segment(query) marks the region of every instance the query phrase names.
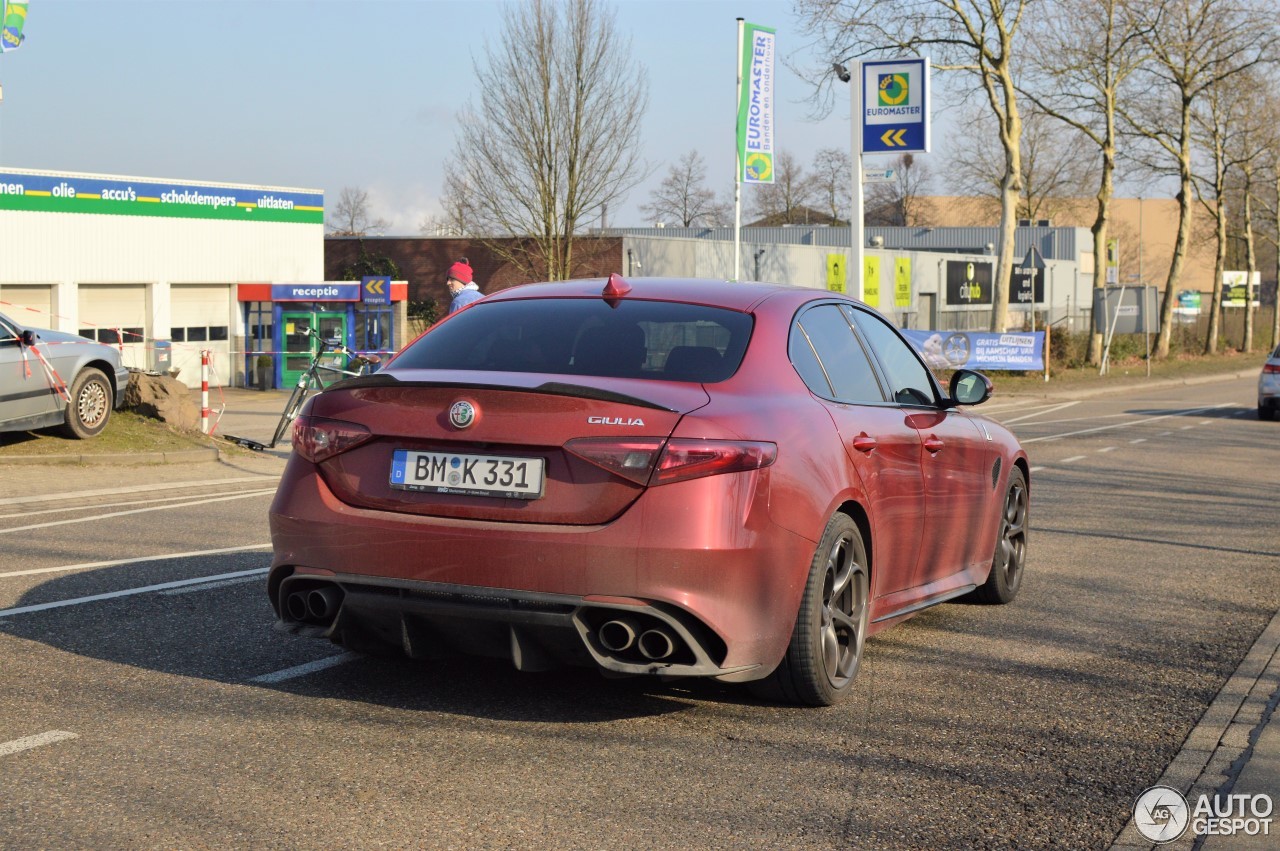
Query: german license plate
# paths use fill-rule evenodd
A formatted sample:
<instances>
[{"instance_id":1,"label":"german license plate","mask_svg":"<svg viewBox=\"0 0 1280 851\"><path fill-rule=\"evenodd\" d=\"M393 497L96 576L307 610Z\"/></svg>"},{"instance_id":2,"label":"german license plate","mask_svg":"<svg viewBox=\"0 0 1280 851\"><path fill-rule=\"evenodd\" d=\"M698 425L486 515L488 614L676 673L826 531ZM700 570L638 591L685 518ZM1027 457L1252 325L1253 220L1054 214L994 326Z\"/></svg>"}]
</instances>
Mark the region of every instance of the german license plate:
<instances>
[{"instance_id":1,"label":"german license plate","mask_svg":"<svg viewBox=\"0 0 1280 851\"><path fill-rule=\"evenodd\" d=\"M390 473L390 486L396 489L464 495L526 499L536 499L543 495L544 473L544 459L530 458L395 450Z\"/></svg>"}]
</instances>

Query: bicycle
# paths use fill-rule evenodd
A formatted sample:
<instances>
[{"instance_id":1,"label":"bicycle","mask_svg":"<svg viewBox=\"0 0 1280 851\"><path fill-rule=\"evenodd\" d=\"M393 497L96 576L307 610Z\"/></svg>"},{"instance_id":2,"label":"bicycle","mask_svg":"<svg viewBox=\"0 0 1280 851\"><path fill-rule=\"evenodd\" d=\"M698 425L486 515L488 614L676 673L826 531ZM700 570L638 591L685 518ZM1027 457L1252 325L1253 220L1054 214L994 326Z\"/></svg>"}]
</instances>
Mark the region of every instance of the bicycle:
<instances>
[{"instance_id":1,"label":"bicycle","mask_svg":"<svg viewBox=\"0 0 1280 851\"><path fill-rule=\"evenodd\" d=\"M312 328L300 329L320 345L308 367L301 375L286 405L268 448L274 448L293 424L307 399L313 391L322 390L339 380L366 375L381 362L380 356L370 354L359 354L342 345L340 341L324 339ZM325 357L344 356L348 358L345 368L322 362Z\"/></svg>"}]
</instances>

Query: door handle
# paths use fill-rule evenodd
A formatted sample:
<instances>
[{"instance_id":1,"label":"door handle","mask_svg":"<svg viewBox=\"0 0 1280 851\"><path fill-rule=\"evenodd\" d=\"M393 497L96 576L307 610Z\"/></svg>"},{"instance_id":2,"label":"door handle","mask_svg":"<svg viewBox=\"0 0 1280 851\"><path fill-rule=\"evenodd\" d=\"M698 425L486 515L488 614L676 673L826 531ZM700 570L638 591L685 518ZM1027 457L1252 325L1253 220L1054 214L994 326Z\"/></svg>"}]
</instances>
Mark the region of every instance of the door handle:
<instances>
[{"instance_id":1,"label":"door handle","mask_svg":"<svg viewBox=\"0 0 1280 851\"><path fill-rule=\"evenodd\" d=\"M869 453L876 448L877 442L875 438L864 433L853 439L853 446L855 450L865 453Z\"/></svg>"},{"instance_id":2,"label":"door handle","mask_svg":"<svg viewBox=\"0 0 1280 851\"><path fill-rule=\"evenodd\" d=\"M923 445L929 452L935 454L943 449L944 445L943 441L935 436L932 435L924 440Z\"/></svg>"}]
</instances>

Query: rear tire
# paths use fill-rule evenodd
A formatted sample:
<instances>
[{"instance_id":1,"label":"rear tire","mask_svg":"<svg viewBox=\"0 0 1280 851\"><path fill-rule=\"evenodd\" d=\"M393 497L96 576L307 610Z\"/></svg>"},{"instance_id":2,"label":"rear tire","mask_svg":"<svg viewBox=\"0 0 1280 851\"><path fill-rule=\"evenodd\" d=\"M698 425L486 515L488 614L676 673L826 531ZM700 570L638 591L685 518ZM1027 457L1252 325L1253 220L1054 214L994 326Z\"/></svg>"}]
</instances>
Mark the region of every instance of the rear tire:
<instances>
[{"instance_id":1,"label":"rear tire","mask_svg":"<svg viewBox=\"0 0 1280 851\"><path fill-rule=\"evenodd\" d=\"M864 542L857 524L845 514L836 514L829 522L815 552L789 647L779 667L767 678L752 686L754 693L764 698L818 706L832 705L850 694L861 661L869 620L869 576Z\"/></svg>"},{"instance_id":2,"label":"rear tire","mask_svg":"<svg viewBox=\"0 0 1280 851\"><path fill-rule=\"evenodd\" d=\"M1021 585L1026 563L1029 504L1029 498L1025 476L1020 468L1014 466L1011 472L1001 515L996 547L989 576L986 582L973 593L973 599L983 603L1000 604L1009 603L1016 597Z\"/></svg>"},{"instance_id":3,"label":"rear tire","mask_svg":"<svg viewBox=\"0 0 1280 851\"><path fill-rule=\"evenodd\" d=\"M1270 421L1274 421L1276 417L1276 409L1272 407L1260 405L1258 408L1258 418L1261 420Z\"/></svg>"},{"instance_id":4,"label":"rear tire","mask_svg":"<svg viewBox=\"0 0 1280 851\"><path fill-rule=\"evenodd\" d=\"M62 433L74 439L86 439L94 437L103 431L107 424L114 406L114 395L110 381L102 371L90 367L82 370L75 378L69 390L70 399L65 412L65 422L61 429Z\"/></svg>"},{"instance_id":5,"label":"rear tire","mask_svg":"<svg viewBox=\"0 0 1280 851\"><path fill-rule=\"evenodd\" d=\"M308 382L295 387L285 408L272 439L270 446L275 447L290 430L300 411L310 391L310 384Z\"/></svg>"}]
</instances>

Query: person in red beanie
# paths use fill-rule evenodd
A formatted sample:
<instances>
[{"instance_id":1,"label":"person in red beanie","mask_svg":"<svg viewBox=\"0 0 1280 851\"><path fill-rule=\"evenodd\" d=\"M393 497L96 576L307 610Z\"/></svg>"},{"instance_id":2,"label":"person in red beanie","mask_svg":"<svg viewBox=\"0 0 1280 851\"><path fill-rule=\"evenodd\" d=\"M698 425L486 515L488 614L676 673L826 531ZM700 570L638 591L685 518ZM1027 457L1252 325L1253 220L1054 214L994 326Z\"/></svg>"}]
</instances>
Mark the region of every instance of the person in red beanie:
<instances>
[{"instance_id":1,"label":"person in red beanie","mask_svg":"<svg viewBox=\"0 0 1280 851\"><path fill-rule=\"evenodd\" d=\"M478 285L473 280L473 270L465 257L460 259L451 266L447 274L446 284L452 296L449 312L451 314L482 298Z\"/></svg>"}]
</instances>

